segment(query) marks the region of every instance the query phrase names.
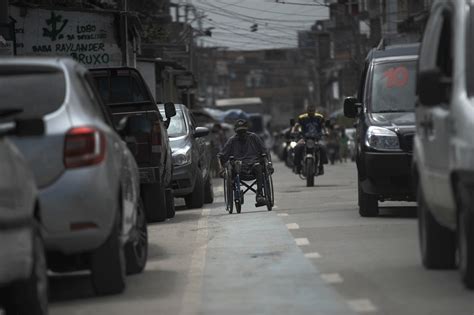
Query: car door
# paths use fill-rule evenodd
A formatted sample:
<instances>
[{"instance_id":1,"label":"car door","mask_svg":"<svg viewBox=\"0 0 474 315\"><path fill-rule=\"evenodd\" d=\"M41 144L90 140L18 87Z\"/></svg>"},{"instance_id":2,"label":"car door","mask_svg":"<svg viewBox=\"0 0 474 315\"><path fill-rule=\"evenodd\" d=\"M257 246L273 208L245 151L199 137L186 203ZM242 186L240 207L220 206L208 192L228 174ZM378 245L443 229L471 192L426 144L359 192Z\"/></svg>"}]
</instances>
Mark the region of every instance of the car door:
<instances>
[{"instance_id":1,"label":"car door","mask_svg":"<svg viewBox=\"0 0 474 315\"><path fill-rule=\"evenodd\" d=\"M438 210L450 208L453 202L450 196L449 154L450 134L452 124L450 106L453 65L454 23L454 10L449 3L439 3L432 13L426 30L421 49L419 71L425 71L437 69L441 70L443 77L443 81L447 83L446 100L441 100L435 105L418 104L417 115L417 122L418 134L424 157L423 165L424 171L421 179L426 200L431 207L435 215Z\"/></svg>"}]
</instances>

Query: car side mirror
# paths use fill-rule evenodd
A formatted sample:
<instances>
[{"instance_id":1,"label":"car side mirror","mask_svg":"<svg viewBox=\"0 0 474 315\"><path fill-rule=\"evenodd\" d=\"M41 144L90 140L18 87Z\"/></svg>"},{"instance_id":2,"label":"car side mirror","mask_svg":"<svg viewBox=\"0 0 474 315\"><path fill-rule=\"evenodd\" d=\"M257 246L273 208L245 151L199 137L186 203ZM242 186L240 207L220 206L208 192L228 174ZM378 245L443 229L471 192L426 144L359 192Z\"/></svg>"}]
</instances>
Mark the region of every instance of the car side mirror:
<instances>
[{"instance_id":1,"label":"car side mirror","mask_svg":"<svg viewBox=\"0 0 474 315\"><path fill-rule=\"evenodd\" d=\"M43 119L20 119L15 121L15 127L11 132L13 135L21 137L32 136L40 136L44 134L45 132L45 125Z\"/></svg>"},{"instance_id":2,"label":"car side mirror","mask_svg":"<svg viewBox=\"0 0 474 315\"><path fill-rule=\"evenodd\" d=\"M204 137L208 135L209 135L209 129L205 127L197 127L195 130L193 135L195 139L196 138Z\"/></svg>"},{"instance_id":3,"label":"car side mirror","mask_svg":"<svg viewBox=\"0 0 474 315\"><path fill-rule=\"evenodd\" d=\"M168 120L173 117L176 116L176 109L175 104L171 102L164 103L165 115Z\"/></svg>"},{"instance_id":4,"label":"car side mirror","mask_svg":"<svg viewBox=\"0 0 474 315\"><path fill-rule=\"evenodd\" d=\"M362 107L361 106L360 102L359 104L356 98L352 97L349 97L344 100L344 113L345 117L350 118L354 118L357 116L358 112L358 108Z\"/></svg>"},{"instance_id":5,"label":"car side mirror","mask_svg":"<svg viewBox=\"0 0 474 315\"><path fill-rule=\"evenodd\" d=\"M450 84L452 81L444 76L439 68L434 69L421 71L418 75L417 84L417 93L420 104L426 106L432 106L447 102L449 101L447 92Z\"/></svg>"}]
</instances>

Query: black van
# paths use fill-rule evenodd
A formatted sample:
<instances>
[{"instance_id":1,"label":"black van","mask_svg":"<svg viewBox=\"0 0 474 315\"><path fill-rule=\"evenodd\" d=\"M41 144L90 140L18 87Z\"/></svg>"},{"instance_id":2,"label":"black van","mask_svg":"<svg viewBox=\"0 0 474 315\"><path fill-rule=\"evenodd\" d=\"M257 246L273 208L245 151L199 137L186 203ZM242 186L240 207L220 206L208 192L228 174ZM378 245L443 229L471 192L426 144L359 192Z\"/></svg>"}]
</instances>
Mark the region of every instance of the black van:
<instances>
[{"instance_id":1,"label":"black van","mask_svg":"<svg viewBox=\"0 0 474 315\"><path fill-rule=\"evenodd\" d=\"M359 214L364 217L370 217L377 216L379 212L378 202L387 200L394 201L415 201L415 195L412 189L411 166L415 128L415 86L419 44L409 44L374 48L367 57L359 89L357 98L350 97L344 100L344 113L346 117L356 118L356 159L358 174L358 188Z\"/></svg>"}]
</instances>

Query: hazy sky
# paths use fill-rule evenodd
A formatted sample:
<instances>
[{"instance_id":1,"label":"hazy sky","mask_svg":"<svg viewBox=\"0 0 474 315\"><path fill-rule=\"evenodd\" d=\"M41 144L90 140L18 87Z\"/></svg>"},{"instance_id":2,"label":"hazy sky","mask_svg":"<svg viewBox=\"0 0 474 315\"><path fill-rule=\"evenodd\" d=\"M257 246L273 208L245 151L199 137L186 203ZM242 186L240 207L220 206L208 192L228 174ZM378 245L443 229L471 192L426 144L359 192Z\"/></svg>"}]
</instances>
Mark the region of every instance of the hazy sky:
<instances>
[{"instance_id":1,"label":"hazy sky","mask_svg":"<svg viewBox=\"0 0 474 315\"><path fill-rule=\"evenodd\" d=\"M275 0L175 0L172 2L191 3L196 7L200 15L205 15L202 19L203 28L214 27L211 38L201 36L198 40L206 46L225 46L231 49L256 49L290 47L297 47L297 30L308 30L315 20L328 18L328 9L320 4L325 0L290 0L286 1L280 0L278 4ZM254 32L250 31L252 24L258 24L258 31Z\"/></svg>"}]
</instances>

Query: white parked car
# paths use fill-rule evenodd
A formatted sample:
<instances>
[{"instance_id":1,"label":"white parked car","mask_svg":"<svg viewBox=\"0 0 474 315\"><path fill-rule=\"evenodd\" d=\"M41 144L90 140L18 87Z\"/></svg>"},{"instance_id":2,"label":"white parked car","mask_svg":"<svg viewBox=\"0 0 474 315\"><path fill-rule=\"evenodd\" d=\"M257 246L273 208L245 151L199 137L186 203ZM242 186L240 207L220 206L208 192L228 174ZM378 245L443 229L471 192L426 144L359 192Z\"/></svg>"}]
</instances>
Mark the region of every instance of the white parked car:
<instances>
[{"instance_id":1,"label":"white parked car","mask_svg":"<svg viewBox=\"0 0 474 315\"><path fill-rule=\"evenodd\" d=\"M30 169L27 162L19 151L5 136L9 135L38 136L45 132L42 120L14 121L11 117L21 112L13 107L5 108L0 104L0 242L0 309L4 308L7 315L44 315L48 313L48 283L46 261L42 235L38 221L40 206L38 200L37 190L32 171Z\"/></svg>"},{"instance_id":2,"label":"white parked car","mask_svg":"<svg viewBox=\"0 0 474 315\"><path fill-rule=\"evenodd\" d=\"M18 117L42 117L47 130L43 136L35 138L17 138L13 139L32 167L39 190L40 222L44 230L44 237L48 258L48 267L57 272L90 269L94 287L97 294L119 293L125 289L125 270L129 273L141 272L145 266L147 258L147 226L140 200L138 170L134 159L127 146L115 130L95 89L88 71L71 59L45 58L14 58L0 60L0 109L19 105L25 111ZM127 124L124 119L121 129Z\"/></svg>"},{"instance_id":3,"label":"white parked car","mask_svg":"<svg viewBox=\"0 0 474 315\"><path fill-rule=\"evenodd\" d=\"M474 52L474 6L471 1L459 0L438 0L433 4L420 52L417 91L419 101L416 112L417 131L414 149L414 169L418 184L419 222L421 253L424 266L431 269L456 268L456 256L460 257L458 265L465 286L474 290L474 106L474 60L472 56Z\"/></svg>"}]
</instances>

